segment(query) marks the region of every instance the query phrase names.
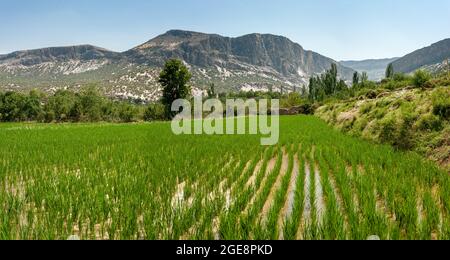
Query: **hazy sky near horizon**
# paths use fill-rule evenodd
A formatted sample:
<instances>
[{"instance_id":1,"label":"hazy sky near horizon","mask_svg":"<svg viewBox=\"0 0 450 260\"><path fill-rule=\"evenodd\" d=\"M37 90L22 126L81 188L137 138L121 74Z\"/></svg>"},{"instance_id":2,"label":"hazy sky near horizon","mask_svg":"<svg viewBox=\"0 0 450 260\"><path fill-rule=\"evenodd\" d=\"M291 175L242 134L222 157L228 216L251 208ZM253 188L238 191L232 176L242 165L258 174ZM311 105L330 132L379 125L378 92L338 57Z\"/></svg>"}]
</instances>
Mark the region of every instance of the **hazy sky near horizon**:
<instances>
[{"instance_id":1,"label":"hazy sky near horizon","mask_svg":"<svg viewBox=\"0 0 450 260\"><path fill-rule=\"evenodd\" d=\"M300 44L306 49L312 50L337 60L380 58L402 56L410 52L446 38L450 38L450 0L271 0L0 0L0 55L14 51L54 46L62 46L82 44L91 44L117 51L125 51L171 29L181 29L220 34L233 37L255 32L283 35Z\"/></svg>"}]
</instances>

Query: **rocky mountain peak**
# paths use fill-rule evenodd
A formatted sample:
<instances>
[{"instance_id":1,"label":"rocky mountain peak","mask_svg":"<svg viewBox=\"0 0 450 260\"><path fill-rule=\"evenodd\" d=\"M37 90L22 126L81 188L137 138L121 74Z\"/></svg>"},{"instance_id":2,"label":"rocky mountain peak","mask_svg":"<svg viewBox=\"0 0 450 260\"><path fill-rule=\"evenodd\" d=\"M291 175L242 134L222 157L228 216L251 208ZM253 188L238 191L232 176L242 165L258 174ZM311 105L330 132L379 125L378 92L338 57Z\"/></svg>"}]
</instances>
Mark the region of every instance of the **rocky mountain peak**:
<instances>
[{"instance_id":1,"label":"rocky mountain peak","mask_svg":"<svg viewBox=\"0 0 450 260\"><path fill-rule=\"evenodd\" d=\"M151 60L153 64L160 65L169 58L179 58L192 65L204 68L214 66L218 66L229 70L242 69L251 66L256 66L274 71L281 74L286 77L296 78L308 76L321 73L330 67L335 61L311 51L305 51L300 45L293 42L286 37L267 34L262 34L254 33L235 38L225 37L215 34L208 34L188 31L176 30L172 30L151 40L146 43L135 48L127 53L132 59L147 62ZM353 71L340 65L339 72L343 78L350 78Z\"/></svg>"},{"instance_id":2,"label":"rocky mountain peak","mask_svg":"<svg viewBox=\"0 0 450 260\"><path fill-rule=\"evenodd\" d=\"M321 73L330 68L335 61L312 51L305 50L298 44L282 36L255 33L237 37L225 37L221 35L179 30L171 30L125 52L119 53L88 45L48 48L17 52L0 57L0 86L17 89L32 88L38 86L52 91L65 86L78 86L91 82L99 82L110 95L115 96L139 98L145 100L154 100L158 95L159 86L157 79L160 70L168 59L175 58L183 60L189 67L193 75L192 83L199 91L214 83L219 91L266 91L271 89L276 91L282 88L287 91L294 90L306 85L310 77ZM354 71L338 64L339 75L345 79L350 79Z\"/></svg>"},{"instance_id":3,"label":"rocky mountain peak","mask_svg":"<svg viewBox=\"0 0 450 260\"><path fill-rule=\"evenodd\" d=\"M53 47L38 49L21 51L17 51L7 55L0 56L0 63L5 63L15 65L31 66L47 62L57 62L77 60L84 61L103 59L112 59L118 57L118 53L113 52L102 48L90 45L77 45L79 46L57 47Z\"/></svg>"}]
</instances>

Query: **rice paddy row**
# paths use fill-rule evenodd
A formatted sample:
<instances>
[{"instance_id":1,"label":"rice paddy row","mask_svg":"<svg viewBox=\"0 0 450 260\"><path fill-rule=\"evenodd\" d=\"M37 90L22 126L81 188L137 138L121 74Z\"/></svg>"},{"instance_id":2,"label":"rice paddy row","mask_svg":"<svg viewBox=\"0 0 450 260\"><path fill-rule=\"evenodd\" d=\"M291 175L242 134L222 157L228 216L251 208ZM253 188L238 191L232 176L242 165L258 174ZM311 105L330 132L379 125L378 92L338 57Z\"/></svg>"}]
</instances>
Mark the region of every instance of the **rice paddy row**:
<instances>
[{"instance_id":1,"label":"rice paddy row","mask_svg":"<svg viewBox=\"0 0 450 260\"><path fill-rule=\"evenodd\" d=\"M312 116L281 117L281 133L279 145L271 147L260 146L260 137L248 135L224 136L174 136L170 130L170 124L164 123L124 125L36 125L14 124L0 125L0 239L64 239L73 234L85 239L348 239L364 239L373 234L385 239L450 239L450 182L449 175L413 153L396 152L390 147L376 145L341 134Z\"/></svg>"}]
</instances>

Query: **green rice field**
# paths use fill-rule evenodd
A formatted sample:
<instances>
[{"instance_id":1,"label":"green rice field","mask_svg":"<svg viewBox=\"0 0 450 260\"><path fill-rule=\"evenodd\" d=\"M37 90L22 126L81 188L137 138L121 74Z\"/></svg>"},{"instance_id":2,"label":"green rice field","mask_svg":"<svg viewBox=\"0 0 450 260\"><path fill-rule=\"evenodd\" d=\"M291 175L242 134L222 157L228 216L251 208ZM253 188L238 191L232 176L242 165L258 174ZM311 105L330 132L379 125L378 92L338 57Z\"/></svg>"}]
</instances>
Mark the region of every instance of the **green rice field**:
<instances>
[{"instance_id":1,"label":"green rice field","mask_svg":"<svg viewBox=\"0 0 450 260\"><path fill-rule=\"evenodd\" d=\"M83 239L111 240L132 239L160 240L235 239L336 240L363 239L375 234L382 239L450 239L450 175L413 153L398 152L388 146L377 145L342 134L314 116L281 117L280 143L276 146L261 146L259 135L210 136L206 135L173 135L169 123L115 124L0 124L0 239L66 239L73 234Z\"/></svg>"}]
</instances>

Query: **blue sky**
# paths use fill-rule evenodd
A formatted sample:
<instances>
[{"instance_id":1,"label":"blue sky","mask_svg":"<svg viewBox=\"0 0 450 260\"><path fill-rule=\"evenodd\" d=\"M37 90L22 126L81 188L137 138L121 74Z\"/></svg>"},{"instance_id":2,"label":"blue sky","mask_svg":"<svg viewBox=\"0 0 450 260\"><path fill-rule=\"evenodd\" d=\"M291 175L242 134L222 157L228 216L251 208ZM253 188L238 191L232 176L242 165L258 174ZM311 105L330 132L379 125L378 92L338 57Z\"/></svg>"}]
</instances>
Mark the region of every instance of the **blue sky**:
<instances>
[{"instance_id":1,"label":"blue sky","mask_svg":"<svg viewBox=\"0 0 450 260\"><path fill-rule=\"evenodd\" d=\"M0 0L0 53L7 53L17 50L88 43L117 51L127 50L171 29L182 29L221 34L227 36L238 36L252 32L269 33L286 36L305 47L337 60L393 57L400 56L443 39L450 37L450 0L269 0Z\"/></svg>"}]
</instances>

